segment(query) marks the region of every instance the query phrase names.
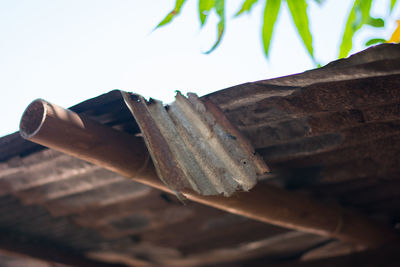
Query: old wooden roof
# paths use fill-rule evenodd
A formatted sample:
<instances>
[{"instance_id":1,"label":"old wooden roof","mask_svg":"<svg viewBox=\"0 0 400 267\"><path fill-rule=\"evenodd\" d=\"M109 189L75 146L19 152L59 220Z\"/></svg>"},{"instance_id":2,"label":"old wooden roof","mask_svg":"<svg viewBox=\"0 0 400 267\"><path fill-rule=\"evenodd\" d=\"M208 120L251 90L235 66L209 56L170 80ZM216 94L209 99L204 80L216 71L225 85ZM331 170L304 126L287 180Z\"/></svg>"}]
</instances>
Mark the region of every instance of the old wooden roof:
<instances>
[{"instance_id":1,"label":"old wooden roof","mask_svg":"<svg viewBox=\"0 0 400 267\"><path fill-rule=\"evenodd\" d=\"M13 254L2 256L1 250L11 251L65 264L86 266L115 263L134 266L171 265L180 266L236 266L291 263L354 253L361 249L357 246L323 237L281 228L191 202L184 205L174 197L127 179L100 167L24 140L17 133L0 138L0 262L19 257ZM273 172L275 178L265 182L274 184L289 190L312 196L322 202L336 203L363 213L394 228L399 227L400 195L400 45L387 44L370 49L344 60L336 61L322 68L290 76L243 84L212 93L208 97L222 109L233 124L246 135ZM121 131L137 134L139 129L117 90L105 94L71 107L74 111ZM23 258L27 262L33 259Z\"/></svg>"}]
</instances>

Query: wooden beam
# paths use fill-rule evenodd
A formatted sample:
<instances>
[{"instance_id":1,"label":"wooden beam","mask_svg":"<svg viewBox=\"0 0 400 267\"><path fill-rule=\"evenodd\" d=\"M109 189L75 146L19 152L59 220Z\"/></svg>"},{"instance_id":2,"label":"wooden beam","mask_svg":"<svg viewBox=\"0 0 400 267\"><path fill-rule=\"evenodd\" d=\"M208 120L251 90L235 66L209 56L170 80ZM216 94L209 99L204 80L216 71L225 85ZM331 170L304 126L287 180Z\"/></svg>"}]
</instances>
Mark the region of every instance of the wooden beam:
<instances>
[{"instance_id":1,"label":"wooden beam","mask_svg":"<svg viewBox=\"0 0 400 267\"><path fill-rule=\"evenodd\" d=\"M89 259L77 252L69 248L40 237L30 236L25 233L15 232L8 229L0 229L0 249L30 256L34 258L41 259L47 261L65 264L73 266L102 267L111 267L124 266L117 264L111 264Z\"/></svg>"},{"instance_id":2,"label":"wooden beam","mask_svg":"<svg viewBox=\"0 0 400 267\"><path fill-rule=\"evenodd\" d=\"M335 267L339 266L344 267L352 267L356 266L369 267L374 267L378 266L383 267L399 266L400 258L400 243L395 245L385 246L378 249L373 250L369 250L344 256L314 260L301 262L292 262L283 264L275 265L271 265L274 267Z\"/></svg>"},{"instance_id":3,"label":"wooden beam","mask_svg":"<svg viewBox=\"0 0 400 267\"><path fill-rule=\"evenodd\" d=\"M149 160L149 153L143 141L139 138L113 129L78 114L42 100L36 100L25 111L20 124L21 135L27 139L104 167L134 180L168 192L172 191L160 181L152 164L147 164ZM334 238L362 245L366 247L377 247L398 238L398 234L391 228L372 221L367 217L336 205L327 205L309 197L289 192L280 188L263 184L263 186L258 185L249 192L238 192L231 197L217 196L202 196L191 190L182 190L182 194L189 199L213 207L260 221L287 228Z\"/></svg>"}]
</instances>

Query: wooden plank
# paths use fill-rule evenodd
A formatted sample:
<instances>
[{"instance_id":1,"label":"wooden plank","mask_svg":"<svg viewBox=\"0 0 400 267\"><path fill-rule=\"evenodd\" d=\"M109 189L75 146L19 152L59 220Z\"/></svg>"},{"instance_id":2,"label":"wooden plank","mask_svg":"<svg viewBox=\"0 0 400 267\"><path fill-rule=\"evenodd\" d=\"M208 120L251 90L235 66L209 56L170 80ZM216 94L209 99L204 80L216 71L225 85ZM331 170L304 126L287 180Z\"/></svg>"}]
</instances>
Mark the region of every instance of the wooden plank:
<instances>
[{"instance_id":1,"label":"wooden plank","mask_svg":"<svg viewBox=\"0 0 400 267\"><path fill-rule=\"evenodd\" d=\"M0 249L15 252L36 258L65 264L75 266L105 266L122 266L120 265L110 264L99 261L92 260L87 258L81 254L67 247L64 247L56 243L46 240L29 236L25 233L20 233L12 232L7 229L0 229Z\"/></svg>"},{"instance_id":2,"label":"wooden plank","mask_svg":"<svg viewBox=\"0 0 400 267\"><path fill-rule=\"evenodd\" d=\"M272 265L268 265L274 267L335 267L339 266L344 267L352 267L356 266L369 267L374 267L378 266L387 267L398 267L400 260L400 248L398 244L396 245L383 247L379 249L373 250L369 250L364 252L356 253L349 255L342 256L323 259L300 262L291 262L286 264Z\"/></svg>"}]
</instances>

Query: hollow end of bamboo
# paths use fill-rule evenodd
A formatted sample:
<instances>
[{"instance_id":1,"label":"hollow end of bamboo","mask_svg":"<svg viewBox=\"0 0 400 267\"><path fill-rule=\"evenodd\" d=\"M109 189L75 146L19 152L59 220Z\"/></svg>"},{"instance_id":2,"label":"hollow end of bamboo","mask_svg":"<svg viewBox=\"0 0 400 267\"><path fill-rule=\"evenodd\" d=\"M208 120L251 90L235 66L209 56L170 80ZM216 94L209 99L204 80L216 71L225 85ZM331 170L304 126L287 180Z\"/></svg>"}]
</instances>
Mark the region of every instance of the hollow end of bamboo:
<instances>
[{"instance_id":1,"label":"hollow end of bamboo","mask_svg":"<svg viewBox=\"0 0 400 267\"><path fill-rule=\"evenodd\" d=\"M20 132L21 136L25 139L29 139L37 134L40 130L46 118L46 104L44 100L40 99L36 99L28 105L24 112L20 121Z\"/></svg>"}]
</instances>

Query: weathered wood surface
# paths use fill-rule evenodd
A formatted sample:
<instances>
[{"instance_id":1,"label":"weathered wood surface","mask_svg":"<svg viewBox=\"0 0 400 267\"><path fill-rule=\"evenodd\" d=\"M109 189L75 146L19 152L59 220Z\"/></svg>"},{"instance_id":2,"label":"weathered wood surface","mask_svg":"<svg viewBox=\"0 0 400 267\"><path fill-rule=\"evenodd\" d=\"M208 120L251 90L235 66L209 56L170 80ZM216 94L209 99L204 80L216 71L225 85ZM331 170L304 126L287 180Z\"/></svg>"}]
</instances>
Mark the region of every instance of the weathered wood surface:
<instances>
[{"instance_id":1,"label":"weathered wood surface","mask_svg":"<svg viewBox=\"0 0 400 267\"><path fill-rule=\"evenodd\" d=\"M94 166L50 150L42 150L11 136L0 139L1 162L0 167L0 230L13 231L26 237L38 235L100 259L113 259L121 262L147 264L164 262L201 264L202 260L209 259L207 263L219 265L232 259L241 264L288 261L298 258L306 251L326 244L329 240L311 235L302 236L290 243L279 237L292 235L287 230L231 215L193 203L185 205L152 189L140 186ZM400 144L400 81L399 46L385 46L389 52L365 56L332 64L327 67L297 75L239 85L206 96L222 108L233 123L246 134L277 176L274 182L288 189L315 196L322 201L335 202L365 212L370 216L394 226L400 222L400 165L398 148ZM134 134L138 132L138 128L119 96L115 91L75 106L74 110L115 128ZM371 253L371 262L378 262L380 255Z\"/></svg>"},{"instance_id":2,"label":"weathered wood surface","mask_svg":"<svg viewBox=\"0 0 400 267\"><path fill-rule=\"evenodd\" d=\"M385 267L394 267L399 265L400 259L400 247L397 245L393 246L389 246L374 250L370 250L362 252L355 253L348 255L336 257L327 258L318 260L314 260L298 262L293 262L289 264L270 265L276 267L284 267L288 266L299 267L334 267L338 266L345 267L351 267L355 266L370 267L380 266Z\"/></svg>"}]
</instances>

